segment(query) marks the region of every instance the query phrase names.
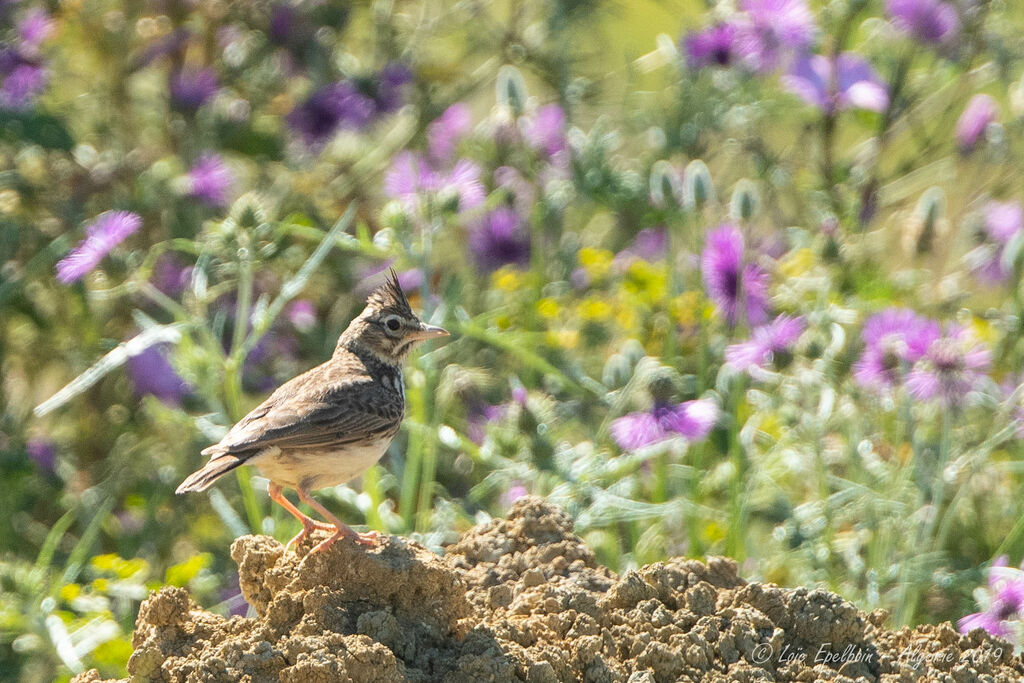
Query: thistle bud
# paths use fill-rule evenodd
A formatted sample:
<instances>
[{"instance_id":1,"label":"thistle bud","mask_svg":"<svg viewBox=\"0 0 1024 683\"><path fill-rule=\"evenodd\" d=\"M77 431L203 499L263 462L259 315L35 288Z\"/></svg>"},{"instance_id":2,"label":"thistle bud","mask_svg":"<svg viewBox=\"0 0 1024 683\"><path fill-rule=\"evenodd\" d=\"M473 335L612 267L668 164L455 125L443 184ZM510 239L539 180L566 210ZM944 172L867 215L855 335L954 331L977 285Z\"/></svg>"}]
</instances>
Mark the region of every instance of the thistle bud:
<instances>
[{"instance_id":1,"label":"thistle bud","mask_svg":"<svg viewBox=\"0 0 1024 683\"><path fill-rule=\"evenodd\" d=\"M706 164L697 158L689 163L684 172L684 208L693 211L698 211L708 204L714 201L715 195L711 176Z\"/></svg>"},{"instance_id":2,"label":"thistle bud","mask_svg":"<svg viewBox=\"0 0 1024 683\"><path fill-rule=\"evenodd\" d=\"M759 209L760 201L759 193L756 185L751 181L747 179L741 179L735 186L730 202L730 214L733 220L738 221L748 221L756 215Z\"/></svg>"},{"instance_id":3,"label":"thistle bud","mask_svg":"<svg viewBox=\"0 0 1024 683\"><path fill-rule=\"evenodd\" d=\"M945 193L940 187L931 187L923 194L916 208L916 216L920 225L920 231L916 243L916 253L921 254L929 252L932 248L938 225L944 214L945 204Z\"/></svg>"},{"instance_id":4,"label":"thistle bud","mask_svg":"<svg viewBox=\"0 0 1024 683\"><path fill-rule=\"evenodd\" d=\"M682 178L676 168L666 161L660 159L652 167L649 180L650 198L652 204L657 208L676 207L682 206L683 196Z\"/></svg>"},{"instance_id":5,"label":"thistle bud","mask_svg":"<svg viewBox=\"0 0 1024 683\"><path fill-rule=\"evenodd\" d=\"M528 94L524 78L521 73L516 67L509 65L504 65L499 70L496 81L496 99L498 104L511 110L516 117L521 116L525 110Z\"/></svg>"}]
</instances>

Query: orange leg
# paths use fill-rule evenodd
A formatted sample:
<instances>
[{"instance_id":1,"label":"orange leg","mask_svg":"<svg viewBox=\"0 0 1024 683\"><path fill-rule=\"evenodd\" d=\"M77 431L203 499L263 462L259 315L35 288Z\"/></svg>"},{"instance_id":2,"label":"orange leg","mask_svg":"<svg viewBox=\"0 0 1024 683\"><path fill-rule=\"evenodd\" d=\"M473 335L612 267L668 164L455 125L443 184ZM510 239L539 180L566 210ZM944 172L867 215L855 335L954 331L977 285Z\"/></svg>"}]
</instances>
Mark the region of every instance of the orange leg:
<instances>
[{"instance_id":1,"label":"orange leg","mask_svg":"<svg viewBox=\"0 0 1024 683\"><path fill-rule=\"evenodd\" d=\"M364 533L358 533L346 525L321 504L310 496L307 490L300 488L297 491L300 499L319 513L333 524L334 534L314 547L310 554L320 552L329 548L338 540L342 538L350 538L360 545L371 546L376 543L379 535L376 531Z\"/></svg>"},{"instance_id":2,"label":"orange leg","mask_svg":"<svg viewBox=\"0 0 1024 683\"><path fill-rule=\"evenodd\" d=\"M278 483L270 482L268 486L268 494L271 499L283 507L301 522L303 528L297 535L290 540L286 546L286 552L295 545L301 544L310 533L315 529L330 531L336 531L335 527L315 520L305 515L284 496L282 492L282 488Z\"/></svg>"}]
</instances>

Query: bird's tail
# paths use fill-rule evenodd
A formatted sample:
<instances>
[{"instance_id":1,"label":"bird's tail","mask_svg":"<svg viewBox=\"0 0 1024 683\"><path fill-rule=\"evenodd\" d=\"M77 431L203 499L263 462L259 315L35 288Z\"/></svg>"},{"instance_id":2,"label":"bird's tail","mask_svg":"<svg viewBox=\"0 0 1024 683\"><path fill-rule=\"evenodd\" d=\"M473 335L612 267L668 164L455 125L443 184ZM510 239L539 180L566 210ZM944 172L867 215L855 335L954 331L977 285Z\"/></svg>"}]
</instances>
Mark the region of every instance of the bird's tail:
<instances>
[{"instance_id":1,"label":"bird's tail","mask_svg":"<svg viewBox=\"0 0 1024 683\"><path fill-rule=\"evenodd\" d=\"M246 460L225 454L210 460L204 467L188 476L179 486L174 493L178 494L193 492L204 491L218 478L243 464Z\"/></svg>"}]
</instances>

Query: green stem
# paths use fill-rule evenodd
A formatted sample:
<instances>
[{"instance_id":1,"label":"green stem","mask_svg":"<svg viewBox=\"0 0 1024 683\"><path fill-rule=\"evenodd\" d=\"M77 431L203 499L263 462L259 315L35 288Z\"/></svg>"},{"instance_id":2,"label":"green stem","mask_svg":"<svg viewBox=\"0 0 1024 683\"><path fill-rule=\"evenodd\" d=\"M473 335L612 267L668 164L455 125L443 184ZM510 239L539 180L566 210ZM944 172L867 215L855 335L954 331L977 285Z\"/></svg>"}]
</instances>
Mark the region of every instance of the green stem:
<instances>
[{"instance_id":1,"label":"green stem","mask_svg":"<svg viewBox=\"0 0 1024 683\"><path fill-rule=\"evenodd\" d=\"M253 268L248 247L241 247L239 251L239 278L234 325L230 352L224 366L224 384L225 404L229 413L229 421L235 422L243 417L244 411L242 385L242 373L246 351L244 347L252 299L253 279ZM255 534L261 530L263 516L252 483L252 475L249 468L237 468L235 472L242 496L250 528Z\"/></svg>"},{"instance_id":2,"label":"green stem","mask_svg":"<svg viewBox=\"0 0 1024 683\"><path fill-rule=\"evenodd\" d=\"M734 468L734 475L731 486L731 497L729 509L729 525L726 538L726 555L740 562L745 559L745 524L746 508L744 498L744 490L746 475L746 461L740 441L739 426L736 416L745 391L746 384L744 378L738 378L730 403L729 415L734 416L728 439L729 456Z\"/></svg>"},{"instance_id":3,"label":"green stem","mask_svg":"<svg viewBox=\"0 0 1024 683\"><path fill-rule=\"evenodd\" d=\"M407 456L402 475L402 482L399 503L399 514L403 519L408 530L415 527L414 515L418 508L416 500L423 458L423 444L429 437L424 435L420 438L409 438L407 449ZM425 418L424 382L421 373L413 373L407 388L408 413L411 420L420 424L429 424Z\"/></svg>"}]
</instances>

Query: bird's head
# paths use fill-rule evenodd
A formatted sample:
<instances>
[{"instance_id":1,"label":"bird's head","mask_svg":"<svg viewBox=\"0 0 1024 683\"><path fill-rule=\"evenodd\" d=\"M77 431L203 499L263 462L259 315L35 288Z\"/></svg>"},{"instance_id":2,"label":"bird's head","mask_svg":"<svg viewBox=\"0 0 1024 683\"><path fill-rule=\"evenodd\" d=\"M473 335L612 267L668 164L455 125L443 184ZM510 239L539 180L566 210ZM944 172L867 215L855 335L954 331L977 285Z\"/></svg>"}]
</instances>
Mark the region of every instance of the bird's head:
<instances>
[{"instance_id":1,"label":"bird's head","mask_svg":"<svg viewBox=\"0 0 1024 683\"><path fill-rule=\"evenodd\" d=\"M450 335L442 328L421 322L412 309L398 281L396 272L392 268L385 282L373 291L368 298L366 306L360 315L352 321L339 340L338 346L350 348L353 344L371 352L385 362L396 363L402 362L414 346L426 340Z\"/></svg>"}]
</instances>

